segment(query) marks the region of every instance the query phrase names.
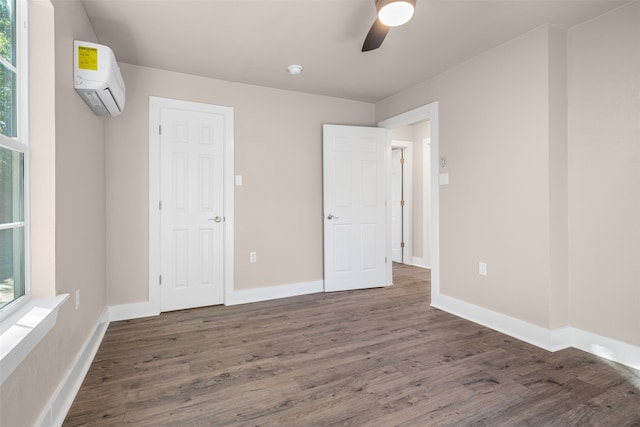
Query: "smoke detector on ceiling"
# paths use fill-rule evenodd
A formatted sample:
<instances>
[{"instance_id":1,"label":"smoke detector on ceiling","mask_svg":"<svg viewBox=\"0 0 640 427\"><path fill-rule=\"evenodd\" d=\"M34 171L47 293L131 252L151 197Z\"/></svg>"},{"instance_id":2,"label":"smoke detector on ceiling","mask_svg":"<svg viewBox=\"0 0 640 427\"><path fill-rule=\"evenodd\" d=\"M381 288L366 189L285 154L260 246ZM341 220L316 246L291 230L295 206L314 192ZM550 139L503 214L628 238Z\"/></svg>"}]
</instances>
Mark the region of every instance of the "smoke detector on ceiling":
<instances>
[{"instance_id":1,"label":"smoke detector on ceiling","mask_svg":"<svg viewBox=\"0 0 640 427\"><path fill-rule=\"evenodd\" d=\"M288 69L288 72L292 75L298 75L302 72L303 68L301 65L289 65L287 69Z\"/></svg>"}]
</instances>

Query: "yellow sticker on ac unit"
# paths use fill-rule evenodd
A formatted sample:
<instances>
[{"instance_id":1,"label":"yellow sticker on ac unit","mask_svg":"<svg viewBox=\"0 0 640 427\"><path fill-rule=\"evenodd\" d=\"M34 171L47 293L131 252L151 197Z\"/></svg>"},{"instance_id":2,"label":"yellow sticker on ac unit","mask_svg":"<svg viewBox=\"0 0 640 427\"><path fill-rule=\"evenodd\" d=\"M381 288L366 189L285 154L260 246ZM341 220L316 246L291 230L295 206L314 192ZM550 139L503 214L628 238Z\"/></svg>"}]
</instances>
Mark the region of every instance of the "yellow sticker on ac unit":
<instances>
[{"instance_id":1,"label":"yellow sticker on ac unit","mask_svg":"<svg viewBox=\"0 0 640 427\"><path fill-rule=\"evenodd\" d=\"M97 71L98 69L98 50L97 48L82 46L78 46L78 69L92 70Z\"/></svg>"}]
</instances>

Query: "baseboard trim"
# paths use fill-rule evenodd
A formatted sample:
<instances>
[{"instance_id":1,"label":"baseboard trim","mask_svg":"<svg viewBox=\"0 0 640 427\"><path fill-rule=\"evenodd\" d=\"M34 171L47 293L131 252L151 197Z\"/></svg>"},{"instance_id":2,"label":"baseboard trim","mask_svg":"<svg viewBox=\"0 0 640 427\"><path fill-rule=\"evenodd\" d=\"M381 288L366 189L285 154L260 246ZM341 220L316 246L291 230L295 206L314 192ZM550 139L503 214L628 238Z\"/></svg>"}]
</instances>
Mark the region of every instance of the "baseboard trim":
<instances>
[{"instance_id":1,"label":"baseboard trim","mask_svg":"<svg viewBox=\"0 0 640 427\"><path fill-rule=\"evenodd\" d=\"M457 316L497 331L552 352L573 347L617 363L636 369L640 369L640 347L571 327L567 327L551 330L478 306L444 295L432 295L432 306Z\"/></svg>"},{"instance_id":2,"label":"baseboard trim","mask_svg":"<svg viewBox=\"0 0 640 427\"><path fill-rule=\"evenodd\" d=\"M557 330L550 330L494 311L447 296L440 294L432 297L432 306L460 317L495 330L549 351L555 351L570 347L566 341L567 332L565 328Z\"/></svg>"},{"instance_id":3,"label":"baseboard trim","mask_svg":"<svg viewBox=\"0 0 640 427\"><path fill-rule=\"evenodd\" d=\"M606 359L635 369L640 370L640 347L636 346L617 340L575 328L571 328L572 347L579 349Z\"/></svg>"},{"instance_id":4,"label":"baseboard trim","mask_svg":"<svg viewBox=\"0 0 640 427\"><path fill-rule=\"evenodd\" d=\"M225 295L225 305L235 305L256 302L320 292L324 292L324 280L314 281L262 288L256 288L234 291ZM160 308L151 302L147 301L145 302L108 306L110 322L160 315Z\"/></svg>"},{"instance_id":5,"label":"baseboard trim","mask_svg":"<svg viewBox=\"0 0 640 427\"><path fill-rule=\"evenodd\" d=\"M113 322L114 321L126 320L145 317L156 316L160 314L160 309L154 304L149 301L118 305L108 307L109 313L109 320Z\"/></svg>"},{"instance_id":6,"label":"baseboard trim","mask_svg":"<svg viewBox=\"0 0 640 427\"><path fill-rule=\"evenodd\" d=\"M285 285L261 288L257 288L235 291L225 295L225 305L234 305L250 303L270 300L289 297L316 293L324 291L324 280L304 282L293 284Z\"/></svg>"},{"instance_id":7,"label":"baseboard trim","mask_svg":"<svg viewBox=\"0 0 640 427\"><path fill-rule=\"evenodd\" d=\"M47 404L36 425L43 427L61 426L74 400L91 365L105 334L109 324L108 310L105 309L96 324L93 331L83 345L80 351L74 360L69 370Z\"/></svg>"},{"instance_id":8,"label":"baseboard trim","mask_svg":"<svg viewBox=\"0 0 640 427\"><path fill-rule=\"evenodd\" d=\"M432 267L428 264L426 259L421 257L412 257L412 261L411 261L413 266L424 268L430 268Z\"/></svg>"}]
</instances>

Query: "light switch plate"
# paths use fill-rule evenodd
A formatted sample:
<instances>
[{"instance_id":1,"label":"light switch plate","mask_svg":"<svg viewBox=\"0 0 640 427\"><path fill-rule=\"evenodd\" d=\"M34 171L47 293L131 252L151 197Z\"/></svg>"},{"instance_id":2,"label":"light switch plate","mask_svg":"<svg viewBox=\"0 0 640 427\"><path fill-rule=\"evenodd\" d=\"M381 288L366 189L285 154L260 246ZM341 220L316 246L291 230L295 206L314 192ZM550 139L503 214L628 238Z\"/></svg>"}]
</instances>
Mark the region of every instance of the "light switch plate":
<instances>
[{"instance_id":1,"label":"light switch plate","mask_svg":"<svg viewBox=\"0 0 640 427\"><path fill-rule=\"evenodd\" d=\"M479 275L483 276L487 276L487 264L483 262L480 262L479 265Z\"/></svg>"}]
</instances>

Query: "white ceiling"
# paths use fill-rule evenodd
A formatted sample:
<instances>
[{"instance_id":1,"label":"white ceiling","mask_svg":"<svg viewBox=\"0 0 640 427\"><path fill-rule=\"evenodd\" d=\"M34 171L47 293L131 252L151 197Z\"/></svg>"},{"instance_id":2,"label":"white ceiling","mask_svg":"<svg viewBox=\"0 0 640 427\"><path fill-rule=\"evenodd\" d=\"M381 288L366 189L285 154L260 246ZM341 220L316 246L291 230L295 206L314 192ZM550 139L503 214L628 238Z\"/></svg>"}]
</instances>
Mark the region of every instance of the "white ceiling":
<instances>
[{"instance_id":1,"label":"white ceiling","mask_svg":"<svg viewBox=\"0 0 640 427\"><path fill-rule=\"evenodd\" d=\"M392 28L380 49L366 53L359 52L365 36L375 18L374 0L82 0L99 42L112 48L120 62L231 81L371 102L378 101L436 75L484 51L544 24L570 28L628 2L615 0L418 0L413 20L401 27ZM305 69L300 76L290 76L286 70L289 64L301 64Z\"/></svg>"}]
</instances>

